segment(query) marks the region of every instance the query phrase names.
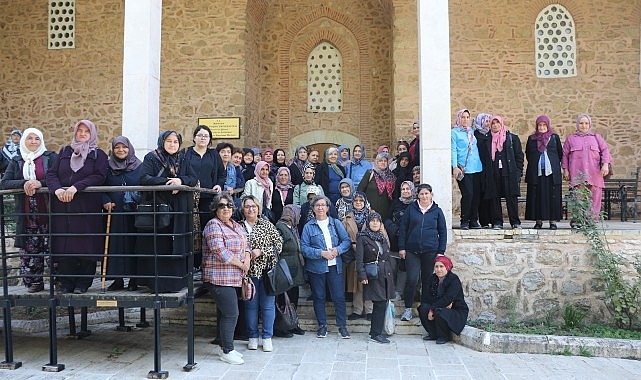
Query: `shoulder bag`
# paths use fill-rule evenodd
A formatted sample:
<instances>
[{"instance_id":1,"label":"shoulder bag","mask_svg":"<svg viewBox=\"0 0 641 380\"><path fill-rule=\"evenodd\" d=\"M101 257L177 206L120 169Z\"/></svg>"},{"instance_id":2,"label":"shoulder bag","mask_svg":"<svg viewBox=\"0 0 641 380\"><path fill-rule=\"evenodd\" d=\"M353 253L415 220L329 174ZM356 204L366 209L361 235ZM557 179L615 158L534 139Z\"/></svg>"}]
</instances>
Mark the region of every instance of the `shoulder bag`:
<instances>
[{"instance_id":1,"label":"shoulder bag","mask_svg":"<svg viewBox=\"0 0 641 380\"><path fill-rule=\"evenodd\" d=\"M366 275L368 280L373 280L378 279L379 275L379 268L378 261L380 253L380 248L377 253L376 260L372 262L364 263L364 267Z\"/></svg>"},{"instance_id":2,"label":"shoulder bag","mask_svg":"<svg viewBox=\"0 0 641 380\"><path fill-rule=\"evenodd\" d=\"M246 301L251 301L253 298L255 294L255 286L251 278L247 276L243 277L241 287L241 300Z\"/></svg>"},{"instance_id":3,"label":"shoulder bag","mask_svg":"<svg viewBox=\"0 0 641 380\"><path fill-rule=\"evenodd\" d=\"M595 137L599 149L600 157L599 169L603 166L602 159L602 155L603 149L600 143L599 137L603 138L600 136L600 134L598 138L596 134ZM609 179L611 178L613 174L613 170L612 165L611 163L608 163L608 174L603 178L605 179Z\"/></svg>"},{"instance_id":4,"label":"shoulder bag","mask_svg":"<svg viewBox=\"0 0 641 380\"><path fill-rule=\"evenodd\" d=\"M290 289L294 284L287 262L284 258L279 258L279 254L274 247L274 251L276 258L276 264L270 269L263 274L263 279L265 286L266 295L273 296L278 295L283 293Z\"/></svg>"},{"instance_id":5,"label":"shoulder bag","mask_svg":"<svg viewBox=\"0 0 641 380\"><path fill-rule=\"evenodd\" d=\"M168 227L171 225L172 213L171 215L172 210L169 204L160 202L157 198L155 204L153 199L144 201L137 205L135 219L134 223L136 228L140 230L152 231L155 229L163 229ZM157 176L160 176L164 170L162 167Z\"/></svg>"}]
</instances>

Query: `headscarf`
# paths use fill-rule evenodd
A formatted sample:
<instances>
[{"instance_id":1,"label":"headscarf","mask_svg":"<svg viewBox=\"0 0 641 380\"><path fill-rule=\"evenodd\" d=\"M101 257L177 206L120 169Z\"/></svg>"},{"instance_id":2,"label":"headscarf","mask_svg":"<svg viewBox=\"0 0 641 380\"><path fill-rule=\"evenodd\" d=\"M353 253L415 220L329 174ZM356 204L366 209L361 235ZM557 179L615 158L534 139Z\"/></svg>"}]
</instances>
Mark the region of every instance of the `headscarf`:
<instances>
[{"instance_id":1,"label":"headscarf","mask_svg":"<svg viewBox=\"0 0 641 380\"><path fill-rule=\"evenodd\" d=\"M289 189L294 187L294 186L291 180L291 174L289 168L288 168L284 166L278 168L277 173L275 184L275 186L278 190L282 191L286 191ZM286 172L288 176L288 182L285 184L281 184L278 178L280 176L281 172Z\"/></svg>"},{"instance_id":2,"label":"headscarf","mask_svg":"<svg viewBox=\"0 0 641 380\"><path fill-rule=\"evenodd\" d=\"M532 136L537 143L537 148L540 153L543 153L547 149L547 145L551 136L554 134L554 131L552 130L550 118L546 115L542 115L537 118L535 124L535 132ZM545 122L548 128L545 133L540 133L538 130L538 126L540 122Z\"/></svg>"},{"instance_id":3,"label":"headscarf","mask_svg":"<svg viewBox=\"0 0 641 380\"><path fill-rule=\"evenodd\" d=\"M379 169L375 163L372 169L374 173L374 177L377 187L379 195L387 194L388 199L392 200L395 186L395 182L396 178L392 172L389 168L389 166L384 170ZM390 156L386 153L379 153L376 157L376 161L382 158L386 159L389 163Z\"/></svg>"},{"instance_id":4,"label":"headscarf","mask_svg":"<svg viewBox=\"0 0 641 380\"><path fill-rule=\"evenodd\" d=\"M70 167L75 173L83 167L88 154L92 151L98 148L97 143L97 132L95 124L88 120L80 120L74 127L74 133L71 145L70 145L73 151L70 161ZM88 141L81 142L76 140L76 134L80 125L84 125L88 127L90 134Z\"/></svg>"},{"instance_id":5,"label":"headscarf","mask_svg":"<svg viewBox=\"0 0 641 380\"><path fill-rule=\"evenodd\" d=\"M472 146L474 139L473 131L471 127L463 126L461 121L462 115L465 112L469 113L471 112L467 109L462 109L457 112L457 115L455 123L453 127L454 128L458 128L466 132L468 140L468 143L470 147Z\"/></svg>"},{"instance_id":6,"label":"headscarf","mask_svg":"<svg viewBox=\"0 0 641 380\"><path fill-rule=\"evenodd\" d=\"M269 178L262 178L259 173L261 169L265 166L270 167L270 164L265 161L259 161L256 165L254 172L256 181L263 187L268 199L272 198L271 197L270 180Z\"/></svg>"},{"instance_id":7,"label":"headscarf","mask_svg":"<svg viewBox=\"0 0 641 380\"><path fill-rule=\"evenodd\" d=\"M345 178L340 181L339 186L339 190L340 192L341 184L346 183L349 185L350 189L350 194L347 196L343 196L341 192L341 199L343 199L346 204L351 204L354 196L355 190L355 188L352 179L348 178Z\"/></svg>"},{"instance_id":8,"label":"headscarf","mask_svg":"<svg viewBox=\"0 0 641 380\"><path fill-rule=\"evenodd\" d=\"M283 207L282 215L278 221L282 221L291 227L295 227L298 225L300 219L301 209L299 205L288 204ZM297 229L295 228L294 229L297 234Z\"/></svg>"},{"instance_id":9,"label":"headscarf","mask_svg":"<svg viewBox=\"0 0 641 380\"><path fill-rule=\"evenodd\" d=\"M384 149L385 151L386 147L389 152L389 147L386 145L380 145L377 149L377 154L378 154L384 153Z\"/></svg>"},{"instance_id":10,"label":"headscarf","mask_svg":"<svg viewBox=\"0 0 641 380\"><path fill-rule=\"evenodd\" d=\"M163 167L169 171L169 177L177 177L179 170L179 151L173 154L167 152L164 147L164 142L169 136L173 134L177 136L180 146L182 143L182 135L177 132L173 130L168 130L160 134L157 143L157 147L155 151L157 157L160 161Z\"/></svg>"},{"instance_id":11,"label":"headscarf","mask_svg":"<svg viewBox=\"0 0 641 380\"><path fill-rule=\"evenodd\" d=\"M367 218L367 222L364 229L357 234L362 236L366 236L377 242L382 243L388 242L381 230L382 228L382 217L378 212L372 211ZM372 231L369 224L373 219L377 219L381 222L381 226L378 231Z\"/></svg>"},{"instance_id":12,"label":"headscarf","mask_svg":"<svg viewBox=\"0 0 641 380\"><path fill-rule=\"evenodd\" d=\"M118 136L113 139L112 144L112 148L109 154L108 164L112 171L113 175L119 175L123 172L133 171L143 163L137 158L135 154L135 150L133 146L128 138L124 136ZM113 152L117 144L122 144L129 148L126 158L122 160L116 157Z\"/></svg>"},{"instance_id":13,"label":"headscarf","mask_svg":"<svg viewBox=\"0 0 641 380\"><path fill-rule=\"evenodd\" d=\"M473 121L472 128L476 130L478 130L484 134L488 132L490 127L490 123L488 122L491 122L492 115L487 113L479 113L475 118Z\"/></svg>"},{"instance_id":14,"label":"headscarf","mask_svg":"<svg viewBox=\"0 0 641 380\"><path fill-rule=\"evenodd\" d=\"M352 164L357 165L362 165L362 161L365 160L365 152L366 154L365 146L360 144L356 144L353 149L352 152L354 151L356 147L360 147L362 151L362 153L361 158L357 159L356 158L352 158Z\"/></svg>"},{"instance_id":15,"label":"headscarf","mask_svg":"<svg viewBox=\"0 0 641 380\"><path fill-rule=\"evenodd\" d=\"M297 166L301 173L302 174L304 173L304 169L308 161L304 160L306 161L301 160L298 158L298 154L301 149L305 149L307 151L307 147L303 145L299 145L301 146L296 147L294 154L293 161L293 163Z\"/></svg>"},{"instance_id":16,"label":"headscarf","mask_svg":"<svg viewBox=\"0 0 641 380\"><path fill-rule=\"evenodd\" d=\"M348 161L351 159L351 153L349 147L348 147L344 145L340 145L338 148L338 162L342 164L343 162ZM341 152L344 150L347 150L348 154L348 155L347 159L343 159L341 156Z\"/></svg>"},{"instance_id":17,"label":"headscarf","mask_svg":"<svg viewBox=\"0 0 641 380\"><path fill-rule=\"evenodd\" d=\"M44 143L43 135L41 131L35 128L28 128L21 134L21 138L19 143L20 151L22 157L24 161L23 170L23 179L28 180L37 179L35 171L35 165L34 161L39 157L46 152L45 141ZM30 134L34 134L38 136L41 141L41 145L34 153L27 148L26 143L27 138Z\"/></svg>"},{"instance_id":18,"label":"headscarf","mask_svg":"<svg viewBox=\"0 0 641 380\"><path fill-rule=\"evenodd\" d=\"M580 136L590 135L594 135L594 133L592 130L593 125L592 124L591 118L589 115L585 114L579 114L579 115L576 121L576 131L573 133ZM589 129L586 133L580 132L578 128L579 124L579 123L582 118L587 118L587 119L589 123Z\"/></svg>"},{"instance_id":19,"label":"headscarf","mask_svg":"<svg viewBox=\"0 0 641 380\"><path fill-rule=\"evenodd\" d=\"M506 140L506 129L500 116L493 116L491 121L497 120L500 124L500 130L497 132L492 131L491 134L492 138L491 153L491 159L494 160L496 152L501 152L503 149L503 145Z\"/></svg>"},{"instance_id":20,"label":"headscarf","mask_svg":"<svg viewBox=\"0 0 641 380\"><path fill-rule=\"evenodd\" d=\"M24 135L20 130L16 129L15 129L11 131L11 132L4 147L3 146L2 154L9 160L16 156L18 154L18 150L20 145L20 143L17 144L13 142L12 137L12 135L17 134L21 136L21 140Z\"/></svg>"},{"instance_id":21,"label":"headscarf","mask_svg":"<svg viewBox=\"0 0 641 380\"><path fill-rule=\"evenodd\" d=\"M273 153L273 165L278 167L282 167L287 166L287 160L285 152L283 149L277 148L279 149L275 149ZM285 157L285 158L282 164L277 162L277 153L280 151L282 151Z\"/></svg>"},{"instance_id":22,"label":"headscarf","mask_svg":"<svg viewBox=\"0 0 641 380\"><path fill-rule=\"evenodd\" d=\"M259 148L255 147L250 149L252 150L252 151L254 155L259 154L261 154L261 150Z\"/></svg>"},{"instance_id":23,"label":"headscarf","mask_svg":"<svg viewBox=\"0 0 641 380\"><path fill-rule=\"evenodd\" d=\"M311 194L318 195L320 194L320 187L315 185L312 185L307 187L307 195Z\"/></svg>"},{"instance_id":24,"label":"headscarf","mask_svg":"<svg viewBox=\"0 0 641 380\"><path fill-rule=\"evenodd\" d=\"M266 153L270 152L272 155L272 161L270 162L265 161L266 162L271 165L274 162L275 158L274 152L273 148L265 148L263 152L261 157L263 158L263 162L265 158Z\"/></svg>"},{"instance_id":25,"label":"headscarf","mask_svg":"<svg viewBox=\"0 0 641 380\"><path fill-rule=\"evenodd\" d=\"M410 188L411 192L409 197L405 199L402 195L398 198L403 204L407 205L416 200L417 198L415 186L413 182L411 181L405 181L401 183L401 188L403 184L408 184Z\"/></svg>"},{"instance_id":26,"label":"headscarf","mask_svg":"<svg viewBox=\"0 0 641 380\"><path fill-rule=\"evenodd\" d=\"M449 272L453 268L453 264L450 258L444 255L437 255L435 259L435 263L437 262L441 262L445 266L447 271Z\"/></svg>"},{"instance_id":27,"label":"headscarf","mask_svg":"<svg viewBox=\"0 0 641 380\"><path fill-rule=\"evenodd\" d=\"M308 185L310 185L314 183L315 170L315 166L312 163L308 162L304 165L302 172L303 174L303 182ZM304 177L304 173L308 168L313 170L312 171L314 172L314 176L313 176L311 181L308 182Z\"/></svg>"},{"instance_id":28,"label":"headscarf","mask_svg":"<svg viewBox=\"0 0 641 380\"><path fill-rule=\"evenodd\" d=\"M356 191L353 198L354 198L359 197L364 200L363 204L364 204L363 208L359 210L355 209L353 205L353 199L349 209L347 213L351 212L354 216L354 219L357 225L358 230L360 231L367 220L369 213L369 207L366 195L362 192Z\"/></svg>"},{"instance_id":29,"label":"headscarf","mask_svg":"<svg viewBox=\"0 0 641 380\"><path fill-rule=\"evenodd\" d=\"M338 149L335 147L330 147L325 150L325 154L324 159L329 168L342 178L345 178L345 174L341 171L337 163L330 163L328 159L329 153L332 151L336 151L338 154Z\"/></svg>"}]
</instances>

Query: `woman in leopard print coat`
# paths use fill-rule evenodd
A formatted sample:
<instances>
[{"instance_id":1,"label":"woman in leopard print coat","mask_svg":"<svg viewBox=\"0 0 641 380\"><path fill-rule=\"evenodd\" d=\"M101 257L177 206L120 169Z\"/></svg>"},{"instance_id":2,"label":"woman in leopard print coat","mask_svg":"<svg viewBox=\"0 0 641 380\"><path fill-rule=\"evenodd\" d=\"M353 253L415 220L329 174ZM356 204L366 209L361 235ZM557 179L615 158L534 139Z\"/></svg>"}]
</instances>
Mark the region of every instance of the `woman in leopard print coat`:
<instances>
[{"instance_id":1,"label":"woman in leopard print coat","mask_svg":"<svg viewBox=\"0 0 641 380\"><path fill-rule=\"evenodd\" d=\"M247 231L249 246L251 250L251 263L248 274L252 279L256 287L256 294L252 300L245 302L245 315L249 338L248 349L255 351L258 347L258 314L260 309L263 328L262 334L263 342L263 351L268 352L272 351L273 326L275 317L275 296L267 296L262 274L272 268L276 262L276 252L280 253L282 249L282 239L276 227L266 219L258 217L262 214L261 204L256 197L250 195L244 197L241 201L241 210L245 218L242 224Z\"/></svg>"}]
</instances>

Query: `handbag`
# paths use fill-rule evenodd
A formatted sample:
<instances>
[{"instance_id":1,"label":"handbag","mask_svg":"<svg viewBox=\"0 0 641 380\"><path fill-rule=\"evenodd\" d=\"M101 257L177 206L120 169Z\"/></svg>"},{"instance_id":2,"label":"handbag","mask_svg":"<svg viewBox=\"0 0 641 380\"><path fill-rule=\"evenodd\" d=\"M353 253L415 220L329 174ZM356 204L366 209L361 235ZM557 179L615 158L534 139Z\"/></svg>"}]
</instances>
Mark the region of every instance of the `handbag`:
<instances>
[{"instance_id":1,"label":"handbag","mask_svg":"<svg viewBox=\"0 0 641 380\"><path fill-rule=\"evenodd\" d=\"M378 279L379 275L379 268L378 261L380 252L381 251L377 252L376 260L372 262L364 263L364 267L366 275L368 280L373 280Z\"/></svg>"},{"instance_id":2,"label":"handbag","mask_svg":"<svg viewBox=\"0 0 641 380\"><path fill-rule=\"evenodd\" d=\"M288 265L285 259L279 257L278 253L276 253L276 264L263 275L263 279L265 286L266 295L273 296L278 295L283 293L290 289L294 284Z\"/></svg>"},{"instance_id":3,"label":"handbag","mask_svg":"<svg viewBox=\"0 0 641 380\"><path fill-rule=\"evenodd\" d=\"M171 215L172 210L170 204L162 203L155 204L152 202L146 202L138 205L134 223L136 228L140 230L146 230L163 229L168 227L171 225L172 213ZM153 224L155 219L155 225Z\"/></svg>"},{"instance_id":4,"label":"handbag","mask_svg":"<svg viewBox=\"0 0 641 380\"><path fill-rule=\"evenodd\" d=\"M602 155L603 149L600 143L599 139L595 134L595 139L596 139L599 150L600 158L599 167L600 169L603 165L602 161L601 161L603 156ZM608 162L608 174L603 177L605 179L610 179L614 173L613 172L612 164Z\"/></svg>"},{"instance_id":5,"label":"handbag","mask_svg":"<svg viewBox=\"0 0 641 380\"><path fill-rule=\"evenodd\" d=\"M284 295L285 303L282 307L276 304L276 314L274 324L274 330L276 331L287 332L296 328L299 327L299 320L295 306L291 303L289 298L286 292L282 294Z\"/></svg>"},{"instance_id":6,"label":"handbag","mask_svg":"<svg viewBox=\"0 0 641 380\"><path fill-rule=\"evenodd\" d=\"M255 286L251 278L249 277L243 277L241 287L241 300L246 301L251 301L253 298L255 294Z\"/></svg>"}]
</instances>

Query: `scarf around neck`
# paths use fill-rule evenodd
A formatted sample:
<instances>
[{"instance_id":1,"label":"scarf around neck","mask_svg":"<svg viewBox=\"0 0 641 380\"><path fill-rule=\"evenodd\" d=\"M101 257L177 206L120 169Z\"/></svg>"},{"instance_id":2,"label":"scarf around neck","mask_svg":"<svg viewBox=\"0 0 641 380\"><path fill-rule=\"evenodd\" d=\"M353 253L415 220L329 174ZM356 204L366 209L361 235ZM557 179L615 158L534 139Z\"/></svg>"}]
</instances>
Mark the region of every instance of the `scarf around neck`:
<instances>
[{"instance_id":1,"label":"scarf around neck","mask_svg":"<svg viewBox=\"0 0 641 380\"><path fill-rule=\"evenodd\" d=\"M41 131L35 128L27 128L22 135L19 143L21 155L24 161L23 170L23 178L26 180L32 180L36 179L35 166L35 160L39 157L46 152L45 142ZM27 137L31 134L35 134L40 138L41 144L38 149L34 153L27 148L26 143Z\"/></svg>"},{"instance_id":2,"label":"scarf around neck","mask_svg":"<svg viewBox=\"0 0 641 380\"><path fill-rule=\"evenodd\" d=\"M70 145L73 151L70 161L70 167L75 173L82 168L89 153L97 149L97 132L95 124L89 120L81 120L74 126L74 134L71 145ZM82 142L76 141L76 134L81 124L84 125L89 129L90 135L89 140Z\"/></svg>"}]
</instances>

